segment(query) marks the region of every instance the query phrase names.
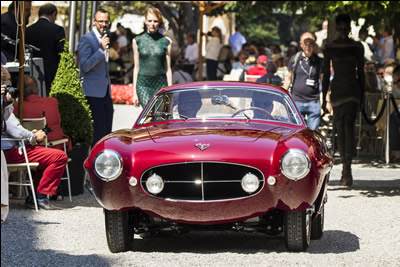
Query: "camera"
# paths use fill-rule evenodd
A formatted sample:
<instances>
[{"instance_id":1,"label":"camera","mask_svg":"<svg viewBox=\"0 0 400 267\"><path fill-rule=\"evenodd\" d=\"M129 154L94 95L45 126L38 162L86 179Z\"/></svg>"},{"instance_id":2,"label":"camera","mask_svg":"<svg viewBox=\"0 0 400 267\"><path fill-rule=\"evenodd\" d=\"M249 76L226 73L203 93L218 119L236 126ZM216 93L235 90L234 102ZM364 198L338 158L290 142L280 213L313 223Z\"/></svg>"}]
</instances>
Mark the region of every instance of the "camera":
<instances>
[{"instance_id":1,"label":"camera","mask_svg":"<svg viewBox=\"0 0 400 267\"><path fill-rule=\"evenodd\" d=\"M203 36L206 36L204 35L208 36L212 36L212 33L210 31L206 33L202 33Z\"/></svg>"},{"instance_id":2,"label":"camera","mask_svg":"<svg viewBox=\"0 0 400 267\"><path fill-rule=\"evenodd\" d=\"M10 83L6 83L6 85L5 92L10 94L13 99L14 97L14 99L18 97L20 92L18 88L12 87Z\"/></svg>"},{"instance_id":3,"label":"camera","mask_svg":"<svg viewBox=\"0 0 400 267\"><path fill-rule=\"evenodd\" d=\"M43 129L42 128L43 133L44 131L47 136L50 132L54 131L48 126L48 125L47 123Z\"/></svg>"}]
</instances>

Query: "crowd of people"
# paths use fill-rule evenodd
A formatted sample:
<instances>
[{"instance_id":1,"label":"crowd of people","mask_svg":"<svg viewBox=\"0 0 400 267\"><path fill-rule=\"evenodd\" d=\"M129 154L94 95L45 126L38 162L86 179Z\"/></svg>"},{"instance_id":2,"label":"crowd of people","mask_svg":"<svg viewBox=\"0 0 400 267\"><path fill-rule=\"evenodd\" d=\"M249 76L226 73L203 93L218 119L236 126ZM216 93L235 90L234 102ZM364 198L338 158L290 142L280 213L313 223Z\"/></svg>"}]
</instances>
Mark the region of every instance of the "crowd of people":
<instances>
[{"instance_id":1,"label":"crowd of people","mask_svg":"<svg viewBox=\"0 0 400 267\"><path fill-rule=\"evenodd\" d=\"M343 14L336 17L336 30L340 37L331 41L324 40L321 46L317 45L316 33L304 32L297 43L295 39L282 51L281 46L276 44L250 44L242 34L240 26L236 26L235 31L229 38L228 44L224 44L221 28L215 26L202 36L206 37L205 73L198 73L199 49L194 32L186 33L186 46L180 57L174 50L174 40L165 33L163 17L158 8L149 8L145 16L145 28L143 33L136 36L128 29L119 24L115 32L110 33L110 13L102 8L97 10L92 21L94 27L80 39L76 49L77 61L83 81L83 91L89 104L93 118L94 144L103 136L111 132L113 117L113 104L111 98L112 75L125 75L126 62L133 62L132 76L133 104L137 107L144 107L155 92L162 88L173 84L193 81L198 79L215 80L229 79L245 82L249 76L257 76L256 82L274 84L289 91L309 128L319 131L321 112L334 113L333 123L337 131L337 142L343 165L341 185L350 186L353 181L351 165L356 149L354 126L357 112L363 108L365 92L383 92L388 81L393 80L393 95L400 99L400 75L399 68L394 59L394 47L390 28L384 27L380 38L373 37L373 43L365 43L369 33L362 27L359 41L349 38L351 18ZM40 209L53 209L47 200L47 195L55 195L67 161L65 151L34 145L47 137L42 130L29 131L23 128L13 113L12 99L5 89L10 82L10 75L5 67L6 61L13 61L17 53L7 40L2 38L2 86L2 137L28 138L32 144L28 146L28 158L40 162L40 167L35 177L36 191ZM39 48L36 55L43 58L46 89L48 95L59 61L59 54L62 50L65 33L61 27L55 24L57 9L53 4L45 4L38 9L39 20L26 29L27 42ZM7 186L8 176L5 162L22 162L23 158L18 152L18 144L2 141L2 222L7 217L8 193L3 191ZM14 0L6 13L2 15L1 32L12 37L16 36ZM25 101L38 101L38 87L34 77L25 77L25 87L28 92ZM393 112L390 122L392 131L390 137L399 140L399 112ZM391 142L392 159L399 162L400 156L399 142ZM37 105L24 105L24 114L39 109ZM51 127L58 130L58 134L63 135L57 119ZM31 1L24 1L28 10L26 14L29 20ZM56 101L53 110L46 113L59 114ZM25 204L32 208L32 198L28 197ZM50 98L43 98L48 104L55 101Z\"/></svg>"}]
</instances>

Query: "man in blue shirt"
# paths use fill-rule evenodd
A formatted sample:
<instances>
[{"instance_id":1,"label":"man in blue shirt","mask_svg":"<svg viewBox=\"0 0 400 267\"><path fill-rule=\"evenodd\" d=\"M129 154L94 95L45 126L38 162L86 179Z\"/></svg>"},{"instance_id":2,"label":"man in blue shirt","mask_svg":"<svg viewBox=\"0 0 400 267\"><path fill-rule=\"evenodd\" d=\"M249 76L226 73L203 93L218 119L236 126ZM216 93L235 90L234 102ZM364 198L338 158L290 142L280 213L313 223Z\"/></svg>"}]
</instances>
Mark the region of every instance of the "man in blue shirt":
<instances>
[{"instance_id":1,"label":"man in blue shirt","mask_svg":"<svg viewBox=\"0 0 400 267\"><path fill-rule=\"evenodd\" d=\"M245 38L240 32L241 28L237 25L235 28L235 33L229 37L229 43L232 49L233 55L236 58L238 54L241 51L243 44L247 43Z\"/></svg>"}]
</instances>

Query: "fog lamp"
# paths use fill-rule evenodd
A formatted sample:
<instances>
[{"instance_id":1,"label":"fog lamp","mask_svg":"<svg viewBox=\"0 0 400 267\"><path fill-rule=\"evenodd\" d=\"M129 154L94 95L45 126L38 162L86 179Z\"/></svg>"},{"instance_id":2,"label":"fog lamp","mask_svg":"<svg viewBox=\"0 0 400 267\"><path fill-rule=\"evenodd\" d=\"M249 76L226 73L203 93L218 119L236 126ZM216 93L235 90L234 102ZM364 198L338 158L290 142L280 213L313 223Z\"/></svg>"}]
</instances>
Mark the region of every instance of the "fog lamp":
<instances>
[{"instance_id":1,"label":"fog lamp","mask_svg":"<svg viewBox=\"0 0 400 267\"><path fill-rule=\"evenodd\" d=\"M146 182L146 186L148 191L151 193L156 195L162 191L164 187L164 182L162 178L158 175L156 174L154 174L148 178Z\"/></svg>"},{"instance_id":2,"label":"fog lamp","mask_svg":"<svg viewBox=\"0 0 400 267\"><path fill-rule=\"evenodd\" d=\"M243 190L248 193L252 193L256 191L258 189L259 185L259 180L257 176L251 173L247 173L242 179L241 185Z\"/></svg>"}]
</instances>

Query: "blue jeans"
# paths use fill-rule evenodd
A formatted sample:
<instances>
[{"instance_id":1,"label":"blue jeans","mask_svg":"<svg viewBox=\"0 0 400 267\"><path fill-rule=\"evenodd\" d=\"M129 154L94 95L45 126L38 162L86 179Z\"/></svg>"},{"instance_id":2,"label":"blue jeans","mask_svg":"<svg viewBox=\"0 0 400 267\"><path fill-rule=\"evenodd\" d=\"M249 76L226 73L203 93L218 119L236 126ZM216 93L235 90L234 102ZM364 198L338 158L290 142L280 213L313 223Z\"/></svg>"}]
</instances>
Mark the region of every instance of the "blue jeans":
<instances>
[{"instance_id":1,"label":"blue jeans","mask_svg":"<svg viewBox=\"0 0 400 267\"><path fill-rule=\"evenodd\" d=\"M317 101L303 102L295 102L297 107L303 118L306 122L307 123L307 127L314 130L319 130L320 119L321 111L321 104L319 100L315 100Z\"/></svg>"}]
</instances>

